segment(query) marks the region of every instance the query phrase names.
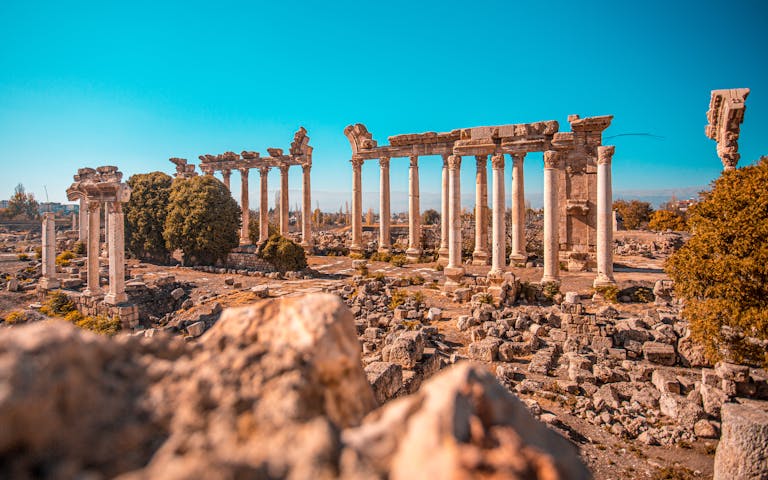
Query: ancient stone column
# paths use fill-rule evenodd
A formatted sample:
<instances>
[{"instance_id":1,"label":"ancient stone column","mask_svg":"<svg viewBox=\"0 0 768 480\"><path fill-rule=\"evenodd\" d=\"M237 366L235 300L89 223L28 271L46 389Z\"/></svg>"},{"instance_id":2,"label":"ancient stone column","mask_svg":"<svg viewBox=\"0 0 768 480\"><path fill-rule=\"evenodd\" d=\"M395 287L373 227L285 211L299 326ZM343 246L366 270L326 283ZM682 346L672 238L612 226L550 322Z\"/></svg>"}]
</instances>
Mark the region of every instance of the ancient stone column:
<instances>
[{"instance_id":1,"label":"ancient stone column","mask_svg":"<svg viewBox=\"0 0 768 480\"><path fill-rule=\"evenodd\" d=\"M446 278L446 288L450 290L461 284L464 273L461 255L462 234L461 229L462 224L461 215L460 178L461 155L451 155L448 160L449 164L449 220L450 224L449 243L449 259L448 264L444 270Z\"/></svg>"},{"instance_id":2,"label":"ancient stone column","mask_svg":"<svg viewBox=\"0 0 768 480\"><path fill-rule=\"evenodd\" d=\"M268 174L270 170L270 166L263 166L259 168L260 174L260 200L259 223L259 242L262 243L268 240L269 236L268 187Z\"/></svg>"},{"instance_id":3,"label":"ancient stone column","mask_svg":"<svg viewBox=\"0 0 768 480\"><path fill-rule=\"evenodd\" d=\"M60 287L59 283L56 279L55 260L56 252L55 229L55 214L51 212L43 212L42 231L42 277L40 281L40 288L48 290Z\"/></svg>"},{"instance_id":4,"label":"ancient stone column","mask_svg":"<svg viewBox=\"0 0 768 480\"><path fill-rule=\"evenodd\" d=\"M248 180L249 172L249 168L243 167L239 168L241 179L241 217L242 221L240 241L240 245L246 245L251 243L249 237L250 232L249 227L250 220L249 197L249 185Z\"/></svg>"},{"instance_id":5,"label":"ancient stone column","mask_svg":"<svg viewBox=\"0 0 768 480\"><path fill-rule=\"evenodd\" d=\"M450 230L449 225L449 184L448 161L448 155L443 155L442 176L441 205L441 215L440 219L441 225L441 237L440 246L438 251L439 257L438 261L442 264L448 264L449 245L449 234Z\"/></svg>"},{"instance_id":6,"label":"ancient stone column","mask_svg":"<svg viewBox=\"0 0 768 480\"><path fill-rule=\"evenodd\" d=\"M524 264L527 259L525 233L525 213L524 178L524 163L525 153L512 154L513 163L512 178L512 211L511 209L512 239L511 252L509 257L511 265L520 264Z\"/></svg>"},{"instance_id":7,"label":"ancient stone column","mask_svg":"<svg viewBox=\"0 0 768 480\"><path fill-rule=\"evenodd\" d=\"M558 254L559 248L558 227L559 229L558 192L556 174L559 163L558 152L550 150L544 152L544 236L544 273L540 283L559 282L559 259Z\"/></svg>"},{"instance_id":8,"label":"ancient stone column","mask_svg":"<svg viewBox=\"0 0 768 480\"><path fill-rule=\"evenodd\" d=\"M489 255L488 254L487 215L486 216L487 206L487 155L476 155L476 166L477 170L476 177L476 194L475 217L475 247L473 253L472 265L487 265Z\"/></svg>"},{"instance_id":9,"label":"ancient stone column","mask_svg":"<svg viewBox=\"0 0 768 480\"><path fill-rule=\"evenodd\" d=\"M88 221L87 256L87 287L82 294L88 296L95 296L101 294L101 289L99 283L99 262L101 202L94 200L87 201Z\"/></svg>"},{"instance_id":10,"label":"ancient stone column","mask_svg":"<svg viewBox=\"0 0 768 480\"><path fill-rule=\"evenodd\" d=\"M391 218L390 195L390 176L389 172L390 158L379 158L380 170L380 234L378 251L387 253L391 250L391 239L390 230Z\"/></svg>"},{"instance_id":11,"label":"ancient stone column","mask_svg":"<svg viewBox=\"0 0 768 480\"><path fill-rule=\"evenodd\" d=\"M352 236L350 248L350 252L358 254L362 252L363 248L362 243L362 201L361 168L363 163L363 159L352 159L353 171L353 192L352 205L351 232Z\"/></svg>"},{"instance_id":12,"label":"ancient stone column","mask_svg":"<svg viewBox=\"0 0 768 480\"><path fill-rule=\"evenodd\" d=\"M611 171L611 161L615 150L615 146L600 146L596 149L598 154L597 169L597 226L596 230L597 244L596 248L597 266L597 275L593 283L594 287L612 285L616 283L613 273L613 256L612 252L613 238L612 186Z\"/></svg>"},{"instance_id":13,"label":"ancient stone column","mask_svg":"<svg viewBox=\"0 0 768 480\"><path fill-rule=\"evenodd\" d=\"M108 204L110 202L104 202L103 207L104 215L103 219L104 223L104 234L103 239L105 250L108 246L109 241L108 236L109 225Z\"/></svg>"},{"instance_id":14,"label":"ancient stone column","mask_svg":"<svg viewBox=\"0 0 768 480\"><path fill-rule=\"evenodd\" d=\"M289 226L289 204L288 181L288 173L289 165L282 165L279 167L281 180L280 199L280 234L284 236L288 234Z\"/></svg>"},{"instance_id":15,"label":"ancient stone column","mask_svg":"<svg viewBox=\"0 0 768 480\"><path fill-rule=\"evenodd\" d=\"M77 215L73 212L71 215L71 231L75 232L76 230L77 232Z\"/></svg>"},{"instance_id":16,"label":"ancient stone column","mask_svg":"<svg viewBox=\"0 0 768 480\"><path fill-rule=\"evenodd\" d=\"M504 181L505 171L504 164L505 160L503 154L497 154L492 157L492 192L493 196L492 243L492 266L489 275L501 276L506 264L505 245L506 224L505 219L505 190Z\"/></svg>"},{"instance_id":17,"label":"ancient stone column","mask_svg":"<svg viewBox=\"0 0 768 480\"><path fill-rule=\"evenodd\" d=\"M407 259L412 262L418 262L422 253L421 244L421 226L419 194L418 156L410 156L409 181L409 247L406 251Z\"/></svg>"},{"instance_id":18,"label":"ancient stone column","mask_svg":"<svg viewBox=\"0 0 768 480\"><path fill-rule=\"evenodd\" d=\"M78 240L81 242L88 242L88 227L89 223L88 218L88 211L87 202L84 196L79 199L79 229Z\"/></svg>"},{"instance_id":19,"label":"ancient stone column","mask_svg":"<svg viewBox=\"0 0 768 480\"><path fill-rule=\"evenodd\" d=\"M310 177L311 165L305 163L302 167L302 231L302 245L308 252L312 250L313 240L312 241L311 222L312 213L311 206L311 192Z\"/></svg>"},{"instance_id":20,"label":"ancient stone column","mask_svg":"<svg viewBox=\"0 0 768 480\"><path fill-rule=\"evenodd\" d=\"M225 186L226 186L228 190L231 190L230 185L231 170L229 169L224 169L220 172L222 172L223 182Z\"/></svg>"},{"instance_id":21,"label":"ancient stone column","mask_svg":"<svg viewBox=\"0 0 768 480\"><path fill-rule=\"evenodd\" d=\"M124 216L122 203L118 201L108 203L108 212L110 219L110 227L108 232L109 244L109 285L108 292L104 299L105 303L114 305L127 301L127 296L125 292L124 225Z\"/></svg>"}]
</instances>

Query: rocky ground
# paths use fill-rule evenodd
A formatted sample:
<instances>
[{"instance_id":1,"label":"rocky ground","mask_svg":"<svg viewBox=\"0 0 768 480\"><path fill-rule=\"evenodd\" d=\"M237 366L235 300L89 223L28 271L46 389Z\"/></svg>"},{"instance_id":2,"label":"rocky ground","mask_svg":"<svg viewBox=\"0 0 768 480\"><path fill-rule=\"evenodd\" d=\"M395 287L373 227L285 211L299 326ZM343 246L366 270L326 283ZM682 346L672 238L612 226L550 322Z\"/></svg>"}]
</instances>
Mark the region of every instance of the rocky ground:
<instances>
[{"instance_id":1,"label":"rocky ground","mask_svg":"<svg viewBox=\"0 0 768 480\"><path fill-rule=\"evenodd\" d=\"M129 294L140 306L142 320L133 337L164 337L167 333L184 338L190 347L207 341L226 307L248 305L262 298L294 297L329 291L351 308L359 344L360 362L377 403L387 403L422 392L435 373L465 359L473 360L525 403L531 413L579 447L582 458L596 478L709 478L713 475L714 455L721 432L721 411L725 403L748 403L765 408L768 391L766 371L727 364L709 365L691 341L662 270L663 261L679 243L673 238L633 232L617 238L616 277L621 290L616 303L592 295L592 273L565 273L559 295L549 300L530 286L542 276L541 267L514 268L506 287L506 305L492 306L483 292L486 267L467 267L468 272L478 277L457 297L441 291L442 274L433 263L396 267L384 262L361 262L342 257L310 257L310 270L285 276L219 269L166 268L129 260ZM4 276L0 301L0 319L13 309L34 306L35 261L20 261L15 254L0 255L0 275L22 276L13 292ZM29 313L31 320L42 318L39 313Z\"/></svg>"}]
</instances>

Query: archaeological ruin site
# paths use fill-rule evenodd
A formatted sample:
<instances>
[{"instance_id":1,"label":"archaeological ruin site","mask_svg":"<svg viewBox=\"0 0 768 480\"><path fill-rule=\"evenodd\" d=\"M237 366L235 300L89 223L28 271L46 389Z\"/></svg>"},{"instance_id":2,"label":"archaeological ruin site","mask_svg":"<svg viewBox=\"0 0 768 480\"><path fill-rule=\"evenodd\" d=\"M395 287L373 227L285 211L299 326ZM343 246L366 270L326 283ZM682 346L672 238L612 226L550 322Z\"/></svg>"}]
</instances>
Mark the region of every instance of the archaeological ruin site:
<instances>
[{"instance_id":1,"label":"archaeological ruin site","mask_svg":"<svg viewBox=\"0 0 768 480\"><path fill-rule=\"evenodd\" d=\"M614 116L567 115L567 125L551 120L394 135L379 142L362 122L343 129L350 146L348 169L337 174L352 208L336 213L313 208L313 159L312 132L300 126L287 148L199 155L199 163L176 157L156 162L156 172L125 177L119 165L76 166L66 196L79 210L66 216L44 211L34 225L0 224L0 478L176 479L189 478L395 479L434 478L583 479L768 479L768 369L758 358L768 350L768 336L725 323L707 331L712 340L738 338L738 346L712 350L697 330L695 302L674 272L702 228L628 228L630 216L617 207L612 169L621 147L603 144ZM739 138L749 89L712 90L705 131L723 164L722 183L760 165L739 167ZM543 208L527 206L525 180L539 164L526 159L543 154ZM408 165L406 212L393 209L390 167ZM378 208L364 211L364 162L378 164ZM440 192L440 209L431 217L420 201L425 185ZM301 167L301 200L288 198L290 167ZM271 209L268 172L279 169L280 183ZM251 202L250 171L259 171L258 202ZM441 165L441 179L418 175L426 165ZM474 174L475 184L462 185L461 168ZM462 192L475 194L473 206L462 202ZM740 239L732 238L734 256Z\"/></svg>"}]
</instances>

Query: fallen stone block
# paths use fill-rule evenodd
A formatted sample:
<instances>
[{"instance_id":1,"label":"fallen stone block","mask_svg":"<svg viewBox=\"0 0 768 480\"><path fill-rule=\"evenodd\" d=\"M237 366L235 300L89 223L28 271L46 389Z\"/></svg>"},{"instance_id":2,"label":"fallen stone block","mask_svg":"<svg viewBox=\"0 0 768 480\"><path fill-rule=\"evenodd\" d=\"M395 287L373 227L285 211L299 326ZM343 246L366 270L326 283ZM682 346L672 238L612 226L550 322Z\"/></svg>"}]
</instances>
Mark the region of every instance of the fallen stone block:
<instances>
[{"instance_id":1,"label":"fallen stone block","mask_svg":"<svg viewBox=\"0 0 768 480\"><path fill-rule=\"evenodd\" d=\"M654 363L670 366L676 365L676 353L673 346L668 344L656 342L645 342L643 345L643 353L647 361Z\"/></svg>"},{"instance_id":2,"label":"fallen stone block","mask_svg":"<svg viewBox=\"0 0 768 480\"><path fill-rule=\"evenodd\" d=\"M373 390L375 398L380 405L389 399L393 398L403 385L403 374L402 367L398 364L390 362L373 362L365 367L366 376Z\"/></svg>"},{"instance_id":3,"label":"fallen stone block","mask_svg":"<svg viewBox=\"0 0 768 480\"><path fill-rule=\"evenodd\" d=\"M722 433L714 459L714 480L735 480L764 479L768 478L768 412L751 406L736 404L725 404L722 410Z\"/></svg>"}]
</instances>

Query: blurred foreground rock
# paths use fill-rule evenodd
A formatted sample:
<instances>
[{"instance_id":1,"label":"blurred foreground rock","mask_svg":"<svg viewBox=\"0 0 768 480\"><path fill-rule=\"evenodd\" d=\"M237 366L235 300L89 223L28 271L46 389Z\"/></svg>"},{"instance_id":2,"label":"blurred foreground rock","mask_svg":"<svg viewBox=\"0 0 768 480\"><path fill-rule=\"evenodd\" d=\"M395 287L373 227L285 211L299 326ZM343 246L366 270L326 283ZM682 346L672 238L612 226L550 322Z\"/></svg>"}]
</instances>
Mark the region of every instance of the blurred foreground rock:
<instances>
[{"instance_id":1,"label":"blurred foreground rock","mask_svg":"<svg viewBox=\"0 0 768 480\"><path fill-rule=\"evenodd\" d=\"M237 478L424 478L435 474L451 478L467 478L481 471L499 478L589 478L572 445L531 417L526 408L481 368L462 363L427 381L416 394L396 400L374 411L377 403L362 364L353 315L337 296L319 295L266 301L252 306L226 310L219 321L198 340L190 343L170 336L108 338L82 331L63 321L42 322L2 331L0 341L0 478L120 478L124 479Z\"/></svg>"}]
</instances>

